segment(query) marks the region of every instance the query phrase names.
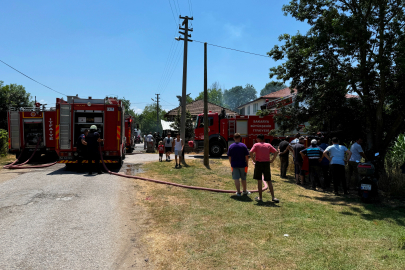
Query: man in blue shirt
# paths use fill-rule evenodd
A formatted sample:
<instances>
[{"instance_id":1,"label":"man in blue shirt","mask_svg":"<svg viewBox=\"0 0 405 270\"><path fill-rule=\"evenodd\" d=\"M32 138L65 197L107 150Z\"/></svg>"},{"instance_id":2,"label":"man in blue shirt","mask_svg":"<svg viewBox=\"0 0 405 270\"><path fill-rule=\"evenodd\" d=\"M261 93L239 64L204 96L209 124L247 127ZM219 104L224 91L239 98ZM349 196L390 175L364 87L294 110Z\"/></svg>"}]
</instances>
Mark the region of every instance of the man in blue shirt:
<instances>
[{"instance_id":1,"label":"man in blue shirt","mask_svg":"<svg viewBox=\"0 0 405 270\"><path fill-rule=\"evenodd\" d=\"M316 190L317 183L319 187L322 181L323 183L323 178L322 171L320 165L321 160L322 162L322 157L324 150L317 146L317 141L318 140L314 139L311 142L311 146L301 151L300 153L302 157L307 156L309 160L309 167L310 177L312 185L312 190Z\"/></svg>"},{"instance_id":2,"label":"man in blue shirt","mask_svg":"<svg viewBox=\"0 0 405 270\"><path fill-rule=\"evenodd\" d=\"M331 174L333 180L334 188L335 195L338 195L338 191L340 182L342 182L342 187L345 195L348 193L347 190L345 172L345 165L351 157L351 152L344 146L339 144L338 138L334 137L332 140L333 145L326 148L322 157L326 157L330 162ZM345 154L349 155L345 160Z\"/></svg>"},{"instance_id":3,"label":"man in blue shirt","mask_svg":"<svg viewBox=\"0 0 405 270\"><path fill-rule=\"evenodd\" d=\"M251 193L247 189L246 178L249 161L249 152L245 144L240 142L241 137L239 133L235 133L234 136L235 143L231 144L228 150L227 156L228 154L230 164L232 168L232 178L234 179L236 188L237 190L236 195L241 196L239 179L242 179L243 195L248 195Z\"/></svg>"}]
</instances>

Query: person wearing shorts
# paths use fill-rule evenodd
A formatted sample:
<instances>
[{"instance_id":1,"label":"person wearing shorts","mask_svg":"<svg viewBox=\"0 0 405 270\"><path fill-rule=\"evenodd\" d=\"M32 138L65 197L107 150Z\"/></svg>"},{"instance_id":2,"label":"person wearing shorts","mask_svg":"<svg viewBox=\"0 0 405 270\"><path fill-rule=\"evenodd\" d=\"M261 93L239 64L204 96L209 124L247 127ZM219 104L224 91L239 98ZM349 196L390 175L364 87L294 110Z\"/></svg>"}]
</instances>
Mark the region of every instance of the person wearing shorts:
<instances>
[{"instance_id":1,"label":"person wearing shorts","mask_svg":"<svg viewBox=\"0 0 405 270\"><path fill-rule=\"evenodd\" d=\"M172 151L173 142L173 138L171 138L171 134L169 133L168 133L163 142L165 147L166 162L167 161L171 160L170 159L170 155Z\"/></svg>"},{"instance_id":2,"label":"person wearing shorts","mask_svg":"<svg viewBox=\"0 0 405 270\"><path fill-rule=\"evenodd\" d=\"M180 137L180 135L178 132L176 140L175 138L173 142L173 146L175 150L175 158L176 164L175 168L181 168L182 154L184 147L184 143ZM179 163L177 163L177 158L179 159Z\"/></svg>"},{"instance_id":3,"label":"person wearing shorts","mask_svg":"<svg viewBox=\"0 0 405 270\"><path fill-rule=\"evenodd\" d=\"M162 162L163 154L165 150L165 148L163 144L163 141L159 141L158 149L159 155L159 161Z\"/></svg>"},{"instance_id":4,"label":"person wearing shorts","mask_svg":"<svg viewBox=\"0 0 405 270\"><path fill-rule=\"evenodd\" d=\"M255 164L254 177L252 177L258 181L258 188L259 196L255 198L257 201L262 202L262 177L267 182L272 197L272 201L278 203L279 201L274 195L273 187L271 181L271 176L270 163L274 162L279 152L270 144L264 142L264 136L265 135L261 134L257 136L257 143L253 145L252 149L250 151L252 159ZM273 157L270 161L270 154L274 153Z\"/></svg>"},{"instance_id":5,"label":"person wearing shorts","mask_svg":"<svg viewBox=\"0 0 405 270\"><path fill-rule=\"evenodd\" d=\"M236 194L239 198L242 194L240 191L240 185L239 178L242 182L243 191L243 195L248 195L251 193L247 189L246 178L249 161L249 152L245 144L240 142L241 138L240 133L235 133L234 136L235 143L231 144L229 148L227 153L231 167L232 171L232 177L235 182L235 186L237 190Z\"/></svg>"}]
</instances>

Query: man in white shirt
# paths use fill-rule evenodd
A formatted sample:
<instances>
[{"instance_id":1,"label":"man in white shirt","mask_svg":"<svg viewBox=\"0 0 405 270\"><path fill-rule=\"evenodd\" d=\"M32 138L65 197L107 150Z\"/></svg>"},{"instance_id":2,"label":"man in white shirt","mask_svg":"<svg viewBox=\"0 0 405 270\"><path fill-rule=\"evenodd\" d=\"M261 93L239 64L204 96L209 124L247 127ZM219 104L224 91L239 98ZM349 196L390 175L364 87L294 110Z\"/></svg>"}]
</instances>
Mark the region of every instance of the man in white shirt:
<instances>
[{"instance_id":1,"label":"man in white shirt","mask_svg":"<svg viewBox=\"0 0 405 270\"><path fill-rule=\"evenodd\" d=\"M352 145L350 150L352 153L352 155L348 163L348 188L353 189L357 188L357 184L360 180L357 167L359 162L361 162L361 158L367 159L361 146L363 142L362 138L358 138L356 142ZM352 176L354 173L354 181L352 180Z\"/></svg>"}]
</instances>

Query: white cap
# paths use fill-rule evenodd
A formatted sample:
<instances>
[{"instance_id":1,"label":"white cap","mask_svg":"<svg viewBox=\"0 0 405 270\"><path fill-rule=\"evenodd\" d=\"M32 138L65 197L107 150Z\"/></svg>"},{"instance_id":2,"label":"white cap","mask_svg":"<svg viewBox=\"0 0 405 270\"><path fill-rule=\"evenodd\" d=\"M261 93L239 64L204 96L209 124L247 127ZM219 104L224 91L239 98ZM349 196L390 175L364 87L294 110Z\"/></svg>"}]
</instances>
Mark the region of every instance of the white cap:
<instances>
[{"instance_id":1,"label":"white cap","mask_svg":"<svg viewBox=\"0 0 405 270\"><path fill-rule=\"evenodd\" d=\"M312 139L314 140L311 140L311 144L317 144L317 140L316 139Z\"/></svg>"}]
</instances>

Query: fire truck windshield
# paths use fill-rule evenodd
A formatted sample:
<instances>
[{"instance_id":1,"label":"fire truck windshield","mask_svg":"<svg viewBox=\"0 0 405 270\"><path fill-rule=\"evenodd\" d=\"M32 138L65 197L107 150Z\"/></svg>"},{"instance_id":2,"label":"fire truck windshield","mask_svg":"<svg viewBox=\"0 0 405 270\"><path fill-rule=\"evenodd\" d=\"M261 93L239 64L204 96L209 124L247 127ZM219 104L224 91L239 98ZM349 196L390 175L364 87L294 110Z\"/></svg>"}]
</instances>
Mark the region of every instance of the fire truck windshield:
<instances>
[{"instance_id":1,"label":"fire truck windshield","mask_svg":"<svg viewBox=\"0 0 405 270\"><path fill-rule=\"evenodd\" d=\"M197 116L195 127L196 128L203 128L204 126L204 117L202 116ZM208 117L208 122L209 122L208 126L212 126L214 123L214 118L212 117Z\"/></svg>"}]
</instances>

